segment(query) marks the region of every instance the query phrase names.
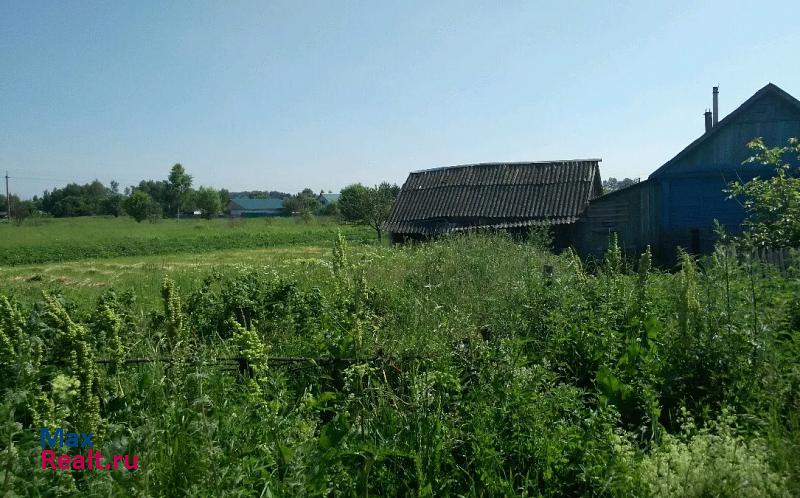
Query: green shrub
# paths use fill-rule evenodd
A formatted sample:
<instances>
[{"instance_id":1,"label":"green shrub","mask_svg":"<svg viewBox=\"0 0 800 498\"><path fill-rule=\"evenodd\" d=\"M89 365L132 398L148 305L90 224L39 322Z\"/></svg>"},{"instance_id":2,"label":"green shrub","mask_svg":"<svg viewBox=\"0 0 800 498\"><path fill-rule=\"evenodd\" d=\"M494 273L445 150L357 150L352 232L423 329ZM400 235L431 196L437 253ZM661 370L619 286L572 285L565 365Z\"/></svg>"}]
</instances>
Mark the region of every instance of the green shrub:
<instances>
[{"instance_id":1,"label":"green shrub","mask_svg":"<svg viewBox=\"0 0 800 498\"><path fill-rule=\"evenodd\" d=\"M690 423L685 423L681 434L674 436L666 435L660 446L644 459L641 464L642 479L651 495L659 497L767 497L790 496L786 479L771 468L768 447L758 438L746 439L736 433L732 418L723 414L722 418L697 429Z\"/></svg>"}]
</instances>

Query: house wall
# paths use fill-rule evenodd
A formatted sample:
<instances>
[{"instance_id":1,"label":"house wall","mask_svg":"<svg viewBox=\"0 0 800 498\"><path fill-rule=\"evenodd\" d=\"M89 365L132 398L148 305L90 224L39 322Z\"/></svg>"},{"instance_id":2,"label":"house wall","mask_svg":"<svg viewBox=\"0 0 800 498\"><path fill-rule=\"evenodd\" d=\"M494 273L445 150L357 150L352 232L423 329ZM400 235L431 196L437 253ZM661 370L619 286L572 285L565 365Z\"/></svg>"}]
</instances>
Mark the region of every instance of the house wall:
<instances>
[{"instance_id":1,"label":"house wall","mask_svg":"<svg viewBox=\"0 0 800 498\"><path fill-rule=\"evenodd\" d=\"M609 232L616 232L626 253L632 256L641 252L649 243L657 262L667 265L675 261L678 246L694 253L707 253L711 251L716 240L713 223L718 220L730 234L740 233L746 214L738 200L732 199L724 192L729 182L736 180L747 181L756 176L769 177L773 168L741 163L753 154L745 145L755 137L763 137L767 146L782 146L791 137L800 137L800 111L774 94L767 94L719 128L703 143L651 175L647 181L621 191L604 196L592 201L576 227L575 245L581 255L600 258L607 248Z\"/></svg>"},{"instance_id":2,"label":"house wall","mask_svg":"<svg viewBox=\"0 0 800 498\"><path fill-rule=\"evenodd\" d=\"M741 233L746 214L738 199L730 199L724 191L730 181L739 180L745 182L756 176L768 177L773 174L772 168L751 164L741 164L753 154L747 147L747 143L757 137L762 137L768 146L783 146L790 137L800 137L800 112L775 94L768 94L741 113L732 121L716 132L714 136L671 164L662 172L657 172L650 178L659 184L659 194L662 200L658 223L659 227L660 249L666 256L674 255L676 247L680 246L692 252L707 253L711 251L715 242L714 221L719 221L731 235Z\"/></svg>"},{"instance_id":3,"label":"house wall","mask_svg":"<svg viewBox=\"0 0 800 498\"><path fill-rule=\"evenodd\" d=\"M743 166L742 162L753 154L747 147L747 143L757 137L762 137L768 146L784 146L789 137L800 137L800 110L788 104L781 98L774 94L767 94L737 115L735 120L715 131L713 137L672 163L664 170L655 172L650 178L662 178L696 176L712 176L729 180L735 179L737 173L746 172L756 167L751 165Z\"/></svg>"},{"instance_id":4,"label":"house wall","mask_svg":"<svg viewBox=\"0 0 800 498\"><path fill-rule=\"evenodd\" d=\"M285 213L281 210L250 210L230 209L230 215L234 217L259 217L280 216Z\"/></svg>"}]
</instances>

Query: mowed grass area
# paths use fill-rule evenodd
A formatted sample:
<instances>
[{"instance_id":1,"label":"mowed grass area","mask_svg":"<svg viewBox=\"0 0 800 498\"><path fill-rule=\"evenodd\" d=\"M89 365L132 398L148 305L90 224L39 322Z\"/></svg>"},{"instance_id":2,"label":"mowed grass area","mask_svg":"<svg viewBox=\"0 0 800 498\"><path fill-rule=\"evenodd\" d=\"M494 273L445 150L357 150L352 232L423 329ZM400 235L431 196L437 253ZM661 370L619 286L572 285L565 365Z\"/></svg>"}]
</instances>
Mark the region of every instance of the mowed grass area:
<instances>
[{"instance_id":1,"label":"mowed grass area","mask_svg":"<svg viewBox=\"0 0 800 498\"><path fill-rule=\"evenodd\" d=\"M163 220L156 223L138 223L130 218L83 217L79 218L29 220L20 226L0 224L0 267L127 256L193 254L199 254L211 251L276 247L325 245L329 243L340 229L350 243L372 242L374 236L370 229L343 224L330 220L315 220L307 222L295 218L206 219Z\"/></svg>"},{"instance_id":2,"label":"mowed grass area","mask_svg":"<svg viewBox=\"0 0 800 498\"><path fill-rule=\"evenodd\" d=\"M182 253L147 256L132 256L4 267L0 267L0 294L10 295L23 302L31 302L41 299L43 291L62 295L82 307L91 308L102 293L112 288L118 291L132 290L138 297L142 310L149 310L159 306L161 285L165 275L172 279L182 288L187 290L197 288L205 277L214 273L225 273L236 267L251 267L268 268L283 272L306 271L323 265L330 256L333 238L326 243L321 242L317 245L302 245L253 249L232 249L193 254Z\"/></svg>"}]
</instances>

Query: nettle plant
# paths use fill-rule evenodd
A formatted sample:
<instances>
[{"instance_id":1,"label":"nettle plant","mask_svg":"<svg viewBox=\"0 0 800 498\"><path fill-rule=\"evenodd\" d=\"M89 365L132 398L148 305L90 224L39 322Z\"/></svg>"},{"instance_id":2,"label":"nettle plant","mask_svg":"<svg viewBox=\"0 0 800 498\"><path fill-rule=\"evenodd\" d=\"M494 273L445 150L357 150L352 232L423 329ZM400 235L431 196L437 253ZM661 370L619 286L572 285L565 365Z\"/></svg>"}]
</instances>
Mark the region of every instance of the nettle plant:
<instances>
[{"instance_id":1,"label":"nettle plant","mask_svg":"<svg viewBox=\"0 0 800 498\"><path fill-rule=\"evenodd\" d=\"M51 363L57 366L63 365L67 368L58 371L52 379L53 399L56 404L57 415L69 423L69 427L77 431L98 432L100 420L100 385L99 372L95 359L95 352L90 342L89 332L85 326L73 321L62 302L53 295L45 294L45 308L41 315L42 337L54 337L47 351L47 356Z\"/></svg>"},{"instance_id":2,"label":"nettle plant","mask_svg":"<svg viewBox=\"0 0 800 498\"><path fill-rule=\"evenodd\" d=\"M0 296L0 388L6 398L11 401L11 418L20 422L25 426L42 424L53 418L53 403L42 388L40 377L42 373L43 343L39 337L28 332L28 328L19 305L4 296Z\"/></svg>"},{"instance_id":3,"label":"nettle plant","mask_svg":"<svg viewBox=\"0 0 800 498\"><path fill-rule=\"evenodd\" d=\"M112 361L109 374L118 374L124 365L126 354L126 349L122 339L126 322L119 312L120 305L114 292L110 291L101 296L92 317L90 328L97 348L101 351L105 351L108 359Z\"/></svg>"}]
</instances>

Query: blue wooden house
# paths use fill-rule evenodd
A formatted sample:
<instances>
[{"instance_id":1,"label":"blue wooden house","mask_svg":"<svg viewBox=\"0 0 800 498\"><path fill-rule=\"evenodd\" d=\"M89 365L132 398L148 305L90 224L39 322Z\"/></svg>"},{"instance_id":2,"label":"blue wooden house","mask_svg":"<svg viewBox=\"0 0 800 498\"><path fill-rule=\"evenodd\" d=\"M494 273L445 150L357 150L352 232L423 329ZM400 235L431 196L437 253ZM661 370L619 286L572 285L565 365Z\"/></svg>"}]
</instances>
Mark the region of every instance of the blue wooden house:
<instances>
[{"instance_id":1,"label":"blue wooden house","mask_svg":"<svg viewBox=\"0 0 800 498\"><path fill-rule=\"evenodd\" d=\"M623 248L630 255L638 254L649 244L659 262L674 261L679 246L693 253L706 253L712 250L715 241L714 222L719 221L730 234L741 233L745 212L737 199L729 199L724 190L732 180L746 181L756 176L771 176L772 169L763 165L741 164L753 154L745 145L754 138L762 137L768 146L785 145L789 137L800 137L800 101L770 82L722 120L717 121L717 113L706 112L706 132L651 174L648 179L633 186L593 199L575 227L574 245L582 255L600 257L606 250L610 232L616 232ZM713 108L717 110L717 91L715 87Z\"/></svg>"}]
</instances>

